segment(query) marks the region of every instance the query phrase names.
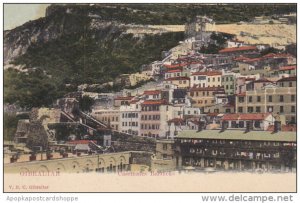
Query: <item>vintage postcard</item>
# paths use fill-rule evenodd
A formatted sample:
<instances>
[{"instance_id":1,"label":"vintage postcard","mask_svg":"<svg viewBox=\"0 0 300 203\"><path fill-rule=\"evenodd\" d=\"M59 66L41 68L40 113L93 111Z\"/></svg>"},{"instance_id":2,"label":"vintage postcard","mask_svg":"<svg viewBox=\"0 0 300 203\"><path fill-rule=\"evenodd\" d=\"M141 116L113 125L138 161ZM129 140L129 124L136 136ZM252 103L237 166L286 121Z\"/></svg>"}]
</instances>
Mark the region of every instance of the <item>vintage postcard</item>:
<instances>
[{"instance_id":1,"label":"vintage postcard","mask_svg":"<svg viewBox=\"0 0 300 203\"><path fill-rule=\"evenodd\" d=\"M143 3L19 4L3 3L3 10L3 149L3 189L5 193L94 192L244 192L296 192L297 138L296 96L297 82L297 3L230 4L178 3ZM280 202L282 197L274 201Z\"/></svg>"}]
</instances>

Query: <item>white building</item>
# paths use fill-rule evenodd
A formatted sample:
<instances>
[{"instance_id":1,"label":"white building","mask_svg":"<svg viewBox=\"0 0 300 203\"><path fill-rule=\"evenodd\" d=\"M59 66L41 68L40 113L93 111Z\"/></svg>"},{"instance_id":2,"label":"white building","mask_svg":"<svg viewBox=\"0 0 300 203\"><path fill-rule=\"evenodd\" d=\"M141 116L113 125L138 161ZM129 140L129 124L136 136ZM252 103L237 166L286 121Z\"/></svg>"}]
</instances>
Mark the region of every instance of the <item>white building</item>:
<instances>
[{"instance_id":1,"label":"white building","mask_svg":"<svg viewBox=\"0 0 300 203\"><path fill-rule=\"evenodd\" d=\"M190 86L192 87L196 86L201 87L219 87L223 84L221 84L221 80L222 72L216 71L208 71L204 72L196 72L192 74L190 78L191 78L191 82Z\"/></svg>"},{"instance_id":2,"label":"white building","mask_svg":"<svg viewBox=\"0 0 300 203\"><path fill-rule=\"evenodd\" d=\"M124 105L120 106L120 123L119 121L120 131L122 132L134 135L140 135L140 129L141 105L137 102L133 102L129 105Z\"/></svg>"},{"instance_id":3,"label":"white building","mask_svg":"<svg viewBox=\"0 0 300 203\"><path fill-rule=\"evenodd\" d=\"M234 39L232 40L228 40L227 43L227 48L240 47L245 46L245 45L244 41L236 40L238 39Z\"/></svg>"},{"instance_id":4,"label":"white building","mask_svg":"<svg viewBox=\"0 0 300 203\"><path fill-rule=\"evenodd\" d=\"M150 64L152 73L152 76L159 75L161 72L161 68L163 64L161 61L155 61Z\"/></svg>"},{"instance_id":5,"label":"white building","mask_svg":"<svg viewBox=\"0 0 300 203\"><path fill-rule=\"evenodd\" d=\"M165 72L165 79L171 78L178 77L182 76L182 71L179 67L179 69L171 70L167 70L169 71Z\"/></svg>"},{"instance_id":6,"label":"white building","mask_svg":"<svg viewBox=\"0 0 300 203\"><path fill-rule=\"evenodd\" d=\"M226 114L222 117L221 121L226 123L227 128L246 128L248 124L249 126L252 130L267 130L270 125L274 125L275 119L271 113L242 113L240 114L236 113L234 114Z\"/></svg>"},{"instance_id":7,"label":"white building","mask_svg":"<svg viewBox=\"0 0 300 203\"><path fill-rule=\"evenodd\" d=\"M185 116L192 117L196 117L200 116L201 113L200 108L190 107L184 107L183 110L183 115Z\"/></svg>"},{"instance_id":8,"label":"white building","mask_svg":"<svg viewBox=\"0 0 300 203\"><path fill-rule=\"evenodd\" d=\"M118 131L120 130L119 122L120 120L120 112L118 108L104 108L102 109L93 109L91 113L91 117L92 116L98 120L108 125L110 125L111 128Z\"/></svg>"}]
</instances>

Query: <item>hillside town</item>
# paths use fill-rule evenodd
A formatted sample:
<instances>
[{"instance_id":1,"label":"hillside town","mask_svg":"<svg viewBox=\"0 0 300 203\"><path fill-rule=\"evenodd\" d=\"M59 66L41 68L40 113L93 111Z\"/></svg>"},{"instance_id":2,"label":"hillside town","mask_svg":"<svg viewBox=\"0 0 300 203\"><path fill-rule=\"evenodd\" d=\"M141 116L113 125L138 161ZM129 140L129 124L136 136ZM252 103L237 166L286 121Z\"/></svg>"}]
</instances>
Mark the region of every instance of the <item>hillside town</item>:
<instances>
[{"instance_id":1,"label":"hillside town","mask_svg":"<svg viewBox=\"0 0 300 203\"><path fill-rule=\"evenodd\" d=\"M4 159L6 172L30 171L34 168L43 171L89 172L148 171L160 172L173 171L206 171L229 170L266 172L271 171L292 172L296 170L296 110L297 66L296 57L284 50L273 52L265 52L273 47L269 44L250 44L240 40L236 34L215 31L215 21L205 16L197 16L194 20L185 24L185 40L179 42L176 47L162 52L162 59L143 66L139 72L132 74L124 74L112 81L124 87L120 92L100 93L87 91L86 85L79 86L77 92L70 93L55 101L52 108L34 108L29 111L29 119L19 120L17 130L13 142L4 142L6 153ZM80 109L79 100L85 97L92 99L93 103L88 110ZM218 46L221 41L226 45L216 53L208 52L211 47ZM287 23L288 19L279 23Z\"/></svg>"}]
</instances>

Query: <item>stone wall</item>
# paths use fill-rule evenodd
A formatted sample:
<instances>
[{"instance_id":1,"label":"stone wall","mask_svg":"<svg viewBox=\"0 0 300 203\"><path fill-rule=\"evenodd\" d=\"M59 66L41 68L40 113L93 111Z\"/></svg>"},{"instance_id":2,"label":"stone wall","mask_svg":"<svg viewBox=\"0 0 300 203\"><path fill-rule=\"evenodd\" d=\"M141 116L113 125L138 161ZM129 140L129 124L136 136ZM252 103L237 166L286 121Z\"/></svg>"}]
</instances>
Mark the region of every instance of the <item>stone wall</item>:
<instances>
[{"instance_id":1,"label":"stone wall","mask_svg":"<svg viewBox=\"0 0 300 203\"><path fill-rule=\"evenodd\" d=\"M96 169L101 169L100 172L116 172L120 170L122 164L122 169L126 171L129 167L129 163L131 154L130 152L122 152L120 153L114 153L94 155L88 155L76 157L56 159L50 160L37 161L17 163L4 164L4 173L23 173L23 174L44 172L45 173L76 173L96 171Z\"/></svg>"}]
</instances>

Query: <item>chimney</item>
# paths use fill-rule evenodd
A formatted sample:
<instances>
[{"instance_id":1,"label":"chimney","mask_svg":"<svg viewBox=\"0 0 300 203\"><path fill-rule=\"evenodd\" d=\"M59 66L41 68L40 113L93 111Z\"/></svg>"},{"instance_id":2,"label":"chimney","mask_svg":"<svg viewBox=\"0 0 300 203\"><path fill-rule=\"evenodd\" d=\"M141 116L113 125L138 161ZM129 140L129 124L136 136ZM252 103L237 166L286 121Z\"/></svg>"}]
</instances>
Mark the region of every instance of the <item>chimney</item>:
<instances>
[{"instance_id":1,"label":"chimney","mask_svg":"<svg viewBox=\"0 0 300 203\"><path fill-rule=\"evenodd\" d=\"M281 130L281 121L275 121L274 124L274 129L272 133L276 133Z\"/></svg>"},{"instance_id":2,"label":"chimney","mask_svg":"<svg viewBox=\"0 0 300 203\"><path fill-rule=\"evenodd\" d=\"M247 133L251 131L252 129L253 131L253 122L251 121L247 121L246 124L246 128L245 133Z\"/></svg>"},{"instance_id":3,"label":"chimney","mask_svg":"<svg viewBox=\"0 0 300 203\"><path fill-rule=\"evenodd\" d=\"M220 133L225 131L227 127L227 121L223 121L221 124L221 128Z\"/></svg>"},{"instance_id":4,"label":"chimney","mask_svg":"<svg viewBox=\"0 0 300 203\"><path fill-rule=\"evenodd\" d=\"M201 132L203 130L203 126L204 122L200 120L199 120L198 124L198 128L197 132Z\"/></svg>"}]
</instances>

